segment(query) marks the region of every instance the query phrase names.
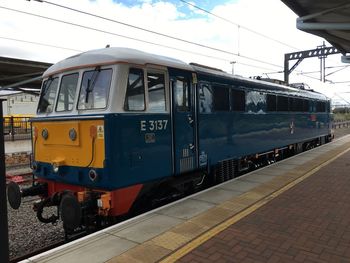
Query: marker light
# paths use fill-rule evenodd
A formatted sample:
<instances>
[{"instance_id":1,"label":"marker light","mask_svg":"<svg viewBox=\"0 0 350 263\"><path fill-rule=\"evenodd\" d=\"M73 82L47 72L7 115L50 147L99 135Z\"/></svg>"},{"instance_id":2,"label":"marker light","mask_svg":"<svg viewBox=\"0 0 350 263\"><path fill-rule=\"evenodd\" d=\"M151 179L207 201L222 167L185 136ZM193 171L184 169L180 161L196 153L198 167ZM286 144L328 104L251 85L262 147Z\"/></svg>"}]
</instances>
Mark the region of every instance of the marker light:
<instances>
[{"instance_id":1,"label":"marker light","mask_svg":"<svg viewBox=\"0 0 350 263\"><path fill-rule=\"evenodd\" d=\"M98 177L98 175L95 170L91 169L93 170L90 170L88 174L91 181L96 181Z\"/></svg>"},{"instance_id":2,"label":"marker light","mask_svg":"<svg viewBox=\"0 0 350 263\"><path fill-rule=\"evenodd\" d=\"M41 134L45 141L46 140L47 140L49 135L48 130L45 128L44 128L41 133Z\"/></svg>"},{"instance_id":3,"label":"marker light","mask_svg":"<svg viewBox=\"0 0 350 263\"><path fill-rule=\"evenodd\" d=\"M57 163L53 163L52 165L54 174L55 173L58 173L59 169L59 167Z\"/></svg>"},{"instance_id":4,"label":"marker light","mask_svg":"<svg viewBox=\"0 0 350 263\"><path fill-rule=\"evenodd\" d=\"M73 128L69 130L69 138L73 141L75 141L77 137L77 133L75 129Z\"/></svg>"}]
</instances>

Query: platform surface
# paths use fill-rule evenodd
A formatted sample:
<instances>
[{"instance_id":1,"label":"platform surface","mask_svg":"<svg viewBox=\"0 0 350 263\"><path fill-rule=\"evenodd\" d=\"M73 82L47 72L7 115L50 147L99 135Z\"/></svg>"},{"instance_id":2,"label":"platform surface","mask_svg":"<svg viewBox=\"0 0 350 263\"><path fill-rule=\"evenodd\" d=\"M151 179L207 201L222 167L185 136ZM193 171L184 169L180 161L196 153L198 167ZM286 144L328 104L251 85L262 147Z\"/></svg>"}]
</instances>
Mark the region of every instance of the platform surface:
<instances>
[{"instance_id":1,"label":"platform surface","mask_svg":"<svg viewBox=\"0 0 350 263\"><path fill-rule=\"evenodd\" d=\"M338 140L224 183L213 188L196 194L172 204L111 227L89 236L29 259L24 262L140 262L275 262L350 262L350 190L350 169L350 136L345 136Z\"/></svg>"}]
</instances>

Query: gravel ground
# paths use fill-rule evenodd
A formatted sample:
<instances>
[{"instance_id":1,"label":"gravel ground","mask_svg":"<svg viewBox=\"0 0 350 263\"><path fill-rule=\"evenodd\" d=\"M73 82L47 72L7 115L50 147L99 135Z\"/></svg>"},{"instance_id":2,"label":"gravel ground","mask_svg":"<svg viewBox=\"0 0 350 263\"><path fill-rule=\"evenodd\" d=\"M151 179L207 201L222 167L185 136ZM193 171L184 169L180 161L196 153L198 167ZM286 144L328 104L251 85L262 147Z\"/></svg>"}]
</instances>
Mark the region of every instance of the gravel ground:
<instances>
[{"instance_id":1,"label":"gravel ground","mask_svg":"<svg viewBox=\"0 0 350 263\"><path fill-rule=\"evenodd\" d=\"M22 200L21 206L17 211L8 206L8 216L9 240L10 258L13 258L25 255L54 243L64 240L64 233L61 221L56 225L39 223L35 213L32 208L32 205L34 201L33 197L27 197ZM56 208L47 208L44 212L50 215L56 212Z\"/></svg>"},{"instance_id":2,"label":"gravel ground","mask_svg":"<svg viewBox=\"0 0 350 263\"><path fill-rule=\"evenodd\" d=\"M10 247L10 258L15 258L45 247L56 242L64 240L64 233L62 223L60 222L56 225L40 223L36 217L36 213L32 210L32 205L34 201L33 197L28 197L22 200L22 206L16 211L8 206L9 241ZM350 133L350 128L335 129L335 138L341 137ZM45 211L49 215L56 212L56 208L46 208Z\"/></svg>"}]
</instances>

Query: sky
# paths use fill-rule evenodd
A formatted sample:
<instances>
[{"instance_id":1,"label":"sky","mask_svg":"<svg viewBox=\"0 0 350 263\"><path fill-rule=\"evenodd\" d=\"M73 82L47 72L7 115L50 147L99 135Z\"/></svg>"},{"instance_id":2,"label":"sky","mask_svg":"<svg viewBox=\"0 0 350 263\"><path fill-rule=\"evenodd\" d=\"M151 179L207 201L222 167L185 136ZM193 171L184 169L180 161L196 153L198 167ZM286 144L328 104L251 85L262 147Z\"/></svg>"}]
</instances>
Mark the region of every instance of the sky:
<instances>
[{"instance_id":1,"label":"sky","mask_svg":"<svg viewBox=\"0 0 350 263\"><path fill-rule=\"evenodd\" d=\"M296 29L296 15L279 0L221 0L217 1L201 0L190 0L189 4L181 0L160 1L152 0L73 0L48 0L43 2L23 0L1 0L0 5L0 56L41 61L54 63L78 53L93 49L103 48L107 45L132 48L152 53L176 58L188 63L194 62L214 67L246 77L259 76L283 79L283 70L284 54L304 50L313 49L323 44L323 39ZM334 82L343 82L335 84L326 84L318 82L320 63L318 58L305 59L290 76L290 82L305 82L312 88L325 94L333 99L335 103L346 104L350 99L350 83L347 84L350 67L331 74L327 78ZM327 74L339 69L342 65L339 54L327 57L326 67L337 67L327 69ZM109 21L56 6L49 3L53 3L94 14L109 19ZM185 40L187 43L124 25L127 24ZM193 4L216 15L215 16L197 9ZM195 42L201 45L196 45L187 42Z\"/></svg>"}]
</instances>

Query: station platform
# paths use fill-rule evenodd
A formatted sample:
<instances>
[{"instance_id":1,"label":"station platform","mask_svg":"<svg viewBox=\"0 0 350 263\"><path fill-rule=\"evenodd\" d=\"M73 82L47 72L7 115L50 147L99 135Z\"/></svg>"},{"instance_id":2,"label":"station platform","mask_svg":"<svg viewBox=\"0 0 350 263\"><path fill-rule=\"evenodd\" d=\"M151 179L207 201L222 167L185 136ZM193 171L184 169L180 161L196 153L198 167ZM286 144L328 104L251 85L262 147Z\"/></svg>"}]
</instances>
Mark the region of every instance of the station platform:
<instances>
[{"instance_id":1,"label":"station platform","mask_svg":"<svg viewBox=\"0 0 350 263\"><path fill-rule=\"evenodd\" d=\"M269 262L350 262L350 136L345 136L330 143L234 179L161 208L154 210L142 215L47 252L28 259L22 262L56 262L106 262L110 263L121 262Z\"/></svg>"}]
</instances>

